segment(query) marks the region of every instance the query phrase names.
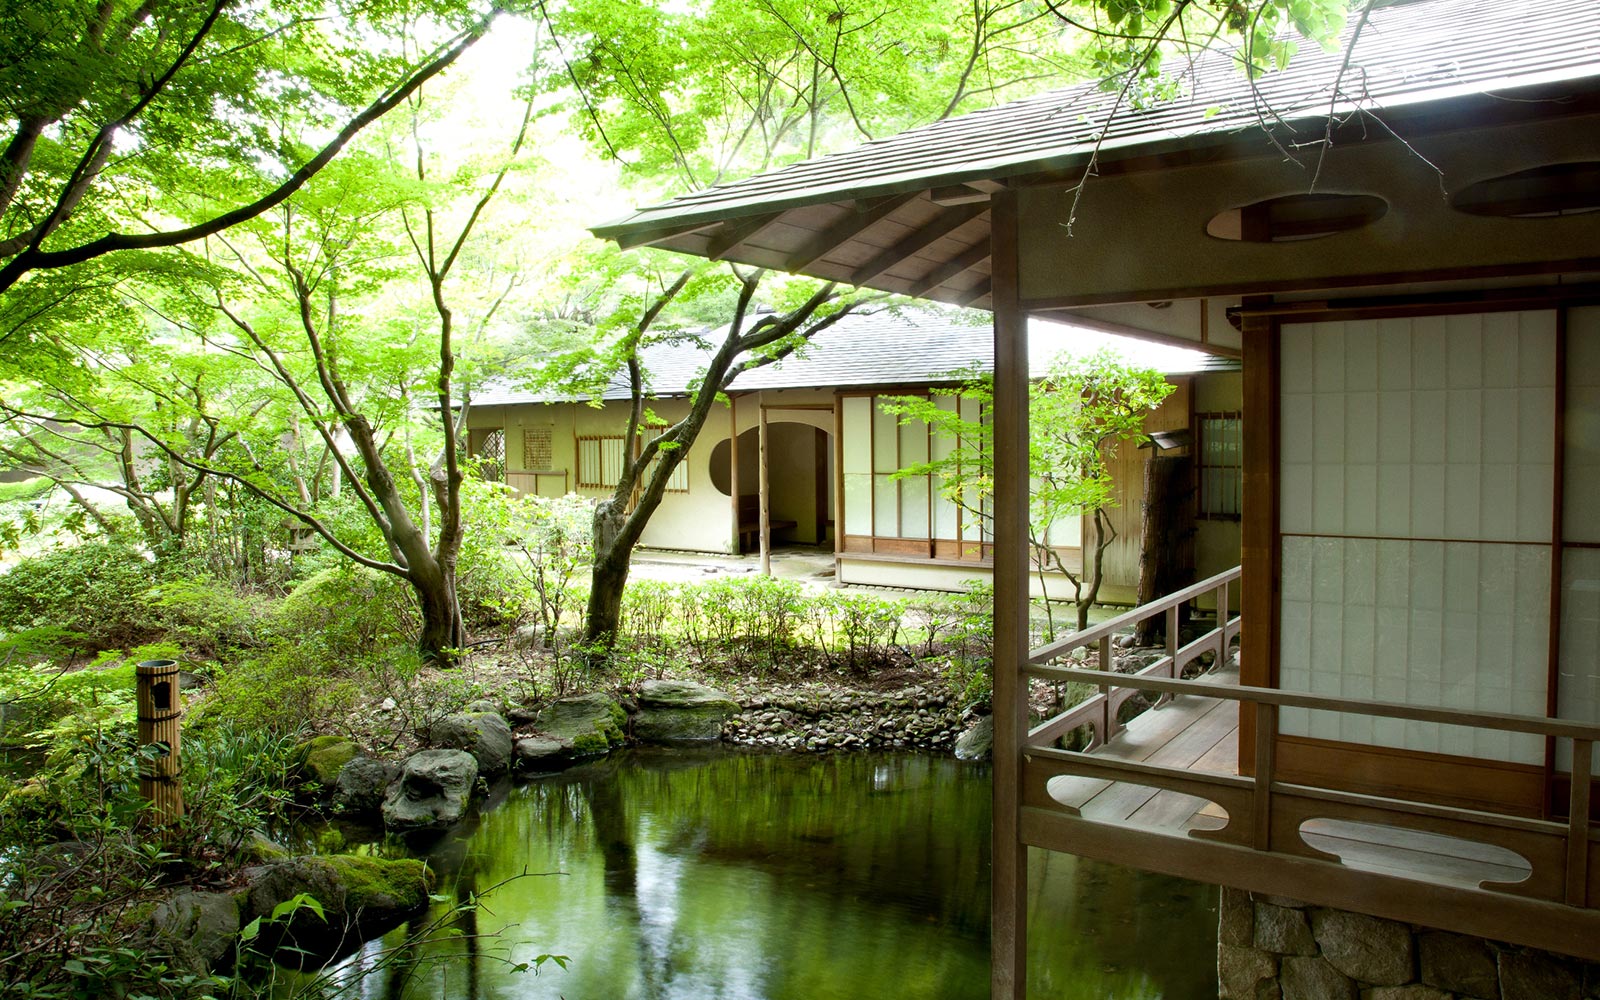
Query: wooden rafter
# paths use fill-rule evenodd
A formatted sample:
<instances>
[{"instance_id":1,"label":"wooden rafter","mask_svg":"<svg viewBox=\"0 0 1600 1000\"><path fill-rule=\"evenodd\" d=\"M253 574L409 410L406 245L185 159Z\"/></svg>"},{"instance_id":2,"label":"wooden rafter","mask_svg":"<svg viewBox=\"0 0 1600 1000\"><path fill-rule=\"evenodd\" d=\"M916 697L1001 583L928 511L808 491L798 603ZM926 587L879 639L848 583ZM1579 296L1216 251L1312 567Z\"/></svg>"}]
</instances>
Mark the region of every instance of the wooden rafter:
<instances>
[{"instance_id":1,"label":"wooden rafter","mask_svg":"<svg viewBox=\"0 0 1600 1000\"><path fill-rule=\"evenodd\" d=\"M984 239L963 253L934 269L907 290L906 294L915 297L921 297L990 258L989 240Z\"/></svg>"},{"instance_id":2,"label":"wooden rafter","mask_svg":"<svg viewBox=\"0 0 1600 1000\"><path fill-rule=\"evenodd\" d=\"M917 191L887 199L864 211L848 216L798 249L785 260L785 271L799 272L830 252L841 246L906 205L923 196L923 192Z\"/></svg>"},{"instance_id":3,"label":"wooden rafter","mask_svg":"<svg viewBox=\"0 0 1600 1000\"><path fill-rule=\"evenodd\" d=\"M731 220L714 234L706 253L707 258L713 260L723 260L744 243L767 229L782 218L785 213L781 211L756 216L741 220Z\"/></svg>"},{"instance_id":4,"label":"wooden rafter","mask_svg":"<svg viewBox=\"0 0 1600 1000\"><path fill-rule=\"evenodd\" d=\"M849 280L854 285L865 285L880 276L892 267L936 242L988 211L987 199L981 203L975 203L947 209L931 222L908 235L877 255L866 265L853 272Z\"/></svg>"}]
</instances>

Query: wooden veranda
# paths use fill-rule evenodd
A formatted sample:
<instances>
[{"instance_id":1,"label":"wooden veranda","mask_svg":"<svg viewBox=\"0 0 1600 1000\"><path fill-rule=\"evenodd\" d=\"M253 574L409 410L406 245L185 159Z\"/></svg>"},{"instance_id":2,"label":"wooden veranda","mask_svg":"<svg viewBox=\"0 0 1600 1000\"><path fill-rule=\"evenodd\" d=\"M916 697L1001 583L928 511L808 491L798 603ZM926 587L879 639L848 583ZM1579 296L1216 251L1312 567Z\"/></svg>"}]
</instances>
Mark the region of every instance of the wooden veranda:
<instances>
[{"instance_id":1,"label":"wooden veranda","mask_svg":"<svg viewBox=\"0 0 1600 1000\"><path fill-rule=\"evenodd\" d=\"M1030 728L1022 735L1018 832L1022 844L1419 923L1448 922L1472 934L1600 959L1600 850L1588 799L1592 752L1600 727L1533 717L1440 709L1239 686L1237 656L1231 649L1242 622L1228 616L1226 595L1236 569L1031 653L1021 673L1056 684L1092 684L1100 691ZM1269 738L1239 750L1241 710L1256 713L1257 733L1272 734L1280 708L1301 708L1537 735L1572 742L1575 777L1565 819L1539 819L1285 781L1276 772ZM1081 648L1099 649L1101 667L1111 662L1113 635L1157 614L1169 621L1167 653L1134 675L1056 665ZM1214 595L1219 614L1214 629L1180 647L1175 638L1179 607L1206 593ZM1158 698L1152 707L1121 726L1116 722L1122 703L1140 691ZM1072 753L1055 746L1060 736L1084 726L1094 730L1085 750ZM1182 680L1184 669L1209 652L1216 664L1202 676ZM1025 881L1015 889L1026 904Z\"/></svg>"}]
</instances>

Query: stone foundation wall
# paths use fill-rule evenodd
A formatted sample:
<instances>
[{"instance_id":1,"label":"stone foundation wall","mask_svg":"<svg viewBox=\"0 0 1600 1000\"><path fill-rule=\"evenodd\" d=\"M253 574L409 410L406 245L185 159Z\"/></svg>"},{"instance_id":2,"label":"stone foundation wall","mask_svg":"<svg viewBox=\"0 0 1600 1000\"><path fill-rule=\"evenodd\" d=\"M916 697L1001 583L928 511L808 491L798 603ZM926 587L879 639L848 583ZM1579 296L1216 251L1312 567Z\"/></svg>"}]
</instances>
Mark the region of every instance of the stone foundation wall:
<instances>
[{"instance_id":1,"label":"stone foundation wall","mask_svg":"<svg viewBox=\"0 0 1600 1000\"><path fill-rule=\"evenodd\" d=\"M1600 996L1600 965L1560 955L1473 937L1224 887L1221 891L1218 968L1221 1000L1597 1000Z\"/></svg>"}]
</instances>

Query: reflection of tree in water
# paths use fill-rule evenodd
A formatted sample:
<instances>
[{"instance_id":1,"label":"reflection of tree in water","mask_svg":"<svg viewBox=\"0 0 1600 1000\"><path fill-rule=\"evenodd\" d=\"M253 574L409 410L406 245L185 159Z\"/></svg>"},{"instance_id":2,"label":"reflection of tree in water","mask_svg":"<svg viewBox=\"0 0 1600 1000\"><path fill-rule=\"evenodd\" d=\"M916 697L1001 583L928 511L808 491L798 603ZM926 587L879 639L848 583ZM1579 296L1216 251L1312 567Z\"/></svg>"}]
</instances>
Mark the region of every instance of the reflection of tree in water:
<instances>
[{"instance_id":1,"label":"reflection of tree in water","mask_svg":"<svg viewBox=\"0 0 1600 1000\"><path fill-rule=\"evenodd\" d=\"M876 995L887 982L906 1000L942 1000L981 995L987 982L989 771L939 758L910 755L776 755L715 751L629 751L522 785L475 829L440 839L424 851L453 899L526 870L569 873L514 882L495 893L463 932L505 933L474 952L449 938L421 945L426 954L467 956L470 968L420 965L410 990L369 982L364 996L397 1000L429 997L654 1000L819 1000ZM1206 993L1206 969L1214 969L1215 918L1202 887L1036 853L1032 960L1043 995L1179 1000ZM552 950L572 957L571 971L510 978L491 957L503 948L518 962Z\"/></svg>"}]
</instances>

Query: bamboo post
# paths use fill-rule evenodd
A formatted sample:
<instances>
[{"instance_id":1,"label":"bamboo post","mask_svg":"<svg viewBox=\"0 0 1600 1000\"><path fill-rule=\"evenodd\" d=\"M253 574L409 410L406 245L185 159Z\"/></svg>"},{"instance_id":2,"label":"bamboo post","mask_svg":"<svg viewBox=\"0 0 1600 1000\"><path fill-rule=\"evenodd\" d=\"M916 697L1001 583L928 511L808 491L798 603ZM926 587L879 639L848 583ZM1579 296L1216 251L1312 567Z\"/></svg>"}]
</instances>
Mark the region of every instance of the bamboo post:
<instances>
[{"instance_id":1,"label":"bamboo post","mask_svg":"<svg viewBox=\"0 0 1600 1000\"><path fill-rule=\"evenodd\" d=\"M140 794L150 804L157 823L166 824L183 816L184 809L180 776L180 718L182 714L178 666L174 660L157 659L139 662L136 668L137 736L143 758L140 764Z\"/></svg>"}]
</instances>

